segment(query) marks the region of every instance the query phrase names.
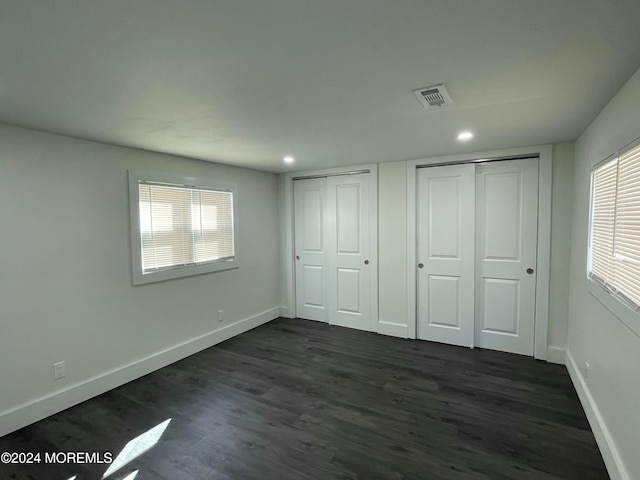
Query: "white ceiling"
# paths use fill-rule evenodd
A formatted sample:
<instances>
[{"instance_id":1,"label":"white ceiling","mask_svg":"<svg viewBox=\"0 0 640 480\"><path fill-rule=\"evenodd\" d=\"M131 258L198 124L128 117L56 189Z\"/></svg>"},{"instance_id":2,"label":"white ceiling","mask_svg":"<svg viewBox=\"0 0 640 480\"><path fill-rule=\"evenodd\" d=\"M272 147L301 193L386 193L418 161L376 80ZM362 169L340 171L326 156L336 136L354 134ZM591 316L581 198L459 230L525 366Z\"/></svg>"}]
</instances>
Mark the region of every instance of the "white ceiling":
<instances>
[{"instance_id":1,"label":"white ceiling","mask_svg":"<svg viewBox=\"0 0 640 480\"><path fill-rule=\"evenodd\" d=\"M0 11L0 122L51 132L275 172L408 159L447 154L574 140L640 65L640 0L331 0L1 0ZM433 112L422 107L410 90L444 82L455 104ZM476 137L465 145L455 141L458 131L471 129ZM293 167L281 163L285 153L296 157Z\"/></svg>"}]
</instances>

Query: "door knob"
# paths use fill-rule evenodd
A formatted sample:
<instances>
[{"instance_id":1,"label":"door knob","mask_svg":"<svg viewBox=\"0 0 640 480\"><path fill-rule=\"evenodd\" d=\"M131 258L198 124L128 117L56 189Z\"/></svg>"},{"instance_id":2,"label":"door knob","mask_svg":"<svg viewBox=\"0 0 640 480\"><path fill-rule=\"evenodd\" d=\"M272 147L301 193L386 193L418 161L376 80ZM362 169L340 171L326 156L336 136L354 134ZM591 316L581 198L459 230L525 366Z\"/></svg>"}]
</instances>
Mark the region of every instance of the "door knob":
<instances>
[{"instance_id":1,"label":"door knob","mask_svg":"<svg viewBox=\"0 0 640 480\"><path fill-rule=\"evenodd\" d=\"M422 269L424 266L424 264L423 263L419 263L418 265L419 266L417 267Z\"/></svg>"},{"instance_id":2,"label":"door knob","mask_svg":"<svg viewBox=\"0 0 640 480\"><path fill-rule=\"evenodd\" d=\"M367 265L369 264L369 260L364 260L364 264Z\"/></svg>"},{"instance_id":3,"label":"door knob","mask_svg":"<svg viewBox=\"0 0 640 480\"><path fill-rule=\"evenodd\" d=\"M300 256L298 255L296 255L296 260L299 260L300 258Z\"/></svg>"},{"instance_id":4,"label":"door knob","mask_svg":"<svg viewBox=\"0 0 640 480\"><path fill-rule=\"evenodd\" d=\"M534 273L534 269L530 268L527 268L526 272L528 273L526 274L532 274Z\"/></svg>"}]
</instances>

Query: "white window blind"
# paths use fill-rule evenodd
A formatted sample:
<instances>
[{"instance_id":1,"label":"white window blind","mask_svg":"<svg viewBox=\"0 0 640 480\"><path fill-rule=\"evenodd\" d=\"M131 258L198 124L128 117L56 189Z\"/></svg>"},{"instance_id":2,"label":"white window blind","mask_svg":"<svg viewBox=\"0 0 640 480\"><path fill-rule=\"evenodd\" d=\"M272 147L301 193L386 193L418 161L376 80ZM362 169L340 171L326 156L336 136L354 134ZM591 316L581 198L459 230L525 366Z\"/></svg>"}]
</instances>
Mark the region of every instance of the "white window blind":
<instances>
[{"instance_id":1,"label":"white window blind","mask_svg":"<svg viewBox=\"0 0 640 480\"><path fill-rule=\"evenodd\" d=\"M603 283L612 284L613 280L613 251L615 216L615 203L617 180L617 158L602 166L593 172L593 183L591 225L591 263L590 273Z\"/></svg>"},{"instance_id":2,"label":"white window blind","mask_svg":"<svg viewBox=\"0 0 640 480\"><path fill-rule=\"evenodd\" d=\"M604 286L611 292L632 306L638 308L640 304L640 145L595 169L592 176L591 240L590 244L590 277Z\"/></svg>"},{"instance_id":3,"label":"white window blind","mask_svg":"<svg viewBox=\"0 0 640 480\"><path fill-rule=\"evenodd\" d=\"M140 182L138 186L142 272L145 274L165 269L169 269L232 260L235 254L234 249L233 194L231 191L225 191L185 186Z\"/></svg>"}]
</instances>

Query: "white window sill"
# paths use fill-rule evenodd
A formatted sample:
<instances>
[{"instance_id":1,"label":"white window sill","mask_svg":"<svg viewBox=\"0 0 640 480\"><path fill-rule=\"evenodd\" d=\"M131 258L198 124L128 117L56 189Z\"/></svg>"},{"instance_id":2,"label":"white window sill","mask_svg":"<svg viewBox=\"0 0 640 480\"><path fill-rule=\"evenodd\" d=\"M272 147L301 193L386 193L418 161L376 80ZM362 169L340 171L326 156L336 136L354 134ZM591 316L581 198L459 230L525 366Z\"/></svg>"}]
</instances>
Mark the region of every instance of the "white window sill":
<instances>
[{"instance_id":1,"label":"white window sill","mask_svg":"<svg viewBox=\"0 0 640 480\"><path fill-rule=\"evenodd\" d=\"M144 274L138 271L134 271L133 278L133 285L140 285L197 275L238 268L238 261L235 259L222 262L182 267L151 272Z\"/></svg>"}]
</instances>

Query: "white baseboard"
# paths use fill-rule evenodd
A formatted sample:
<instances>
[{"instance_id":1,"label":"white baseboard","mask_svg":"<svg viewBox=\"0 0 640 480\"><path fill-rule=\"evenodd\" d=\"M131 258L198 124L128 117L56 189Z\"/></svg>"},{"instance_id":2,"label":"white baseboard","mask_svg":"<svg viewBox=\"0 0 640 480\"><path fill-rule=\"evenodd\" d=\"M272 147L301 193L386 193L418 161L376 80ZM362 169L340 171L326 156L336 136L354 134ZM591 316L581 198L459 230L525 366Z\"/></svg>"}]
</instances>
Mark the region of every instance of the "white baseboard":
<instances>
[{"instance_id":1,"label":"white baseboard","mask_svg":"<svg viewBox=\"0 0 640 480\"><path fill-rule=\"evenodd\" d=\"M407 325L394 323L390 322L378 321L376 332L380 334L398 337L403 338L408 338L408 329Z\"/></svg>"},{"instance_id":2,"label":"white baseboard","mask_svg":"<svg viewBox=\"0 0 640 480\"><path fill-rule=\"evenodd\" d=\"M546 361L552 363L565 365L566 361L566 350L565 348L549 346L547 349L547 356Z\"/></svg>"},{"instance_id":3,"label":"white baseboard","mask_svg":"<svg viewBox=\"0 0 640 480\"><path fill-rule=\"evenodd\" d=\"M625 467L617 447L602 416L596 403L570 351L566 351L566 365L571 378L590 425L601 453L608 472L612 480L633 480Z\"/></svg>"},{"instance_id":4,"label":"white baseboard","mask_svg":"<svg viewBox=\"0 0 640 480\"><path fill-rule=\"evenodd\" d=\"M122 385L196 353L268 322L280 316L280 307L275 307L219 329L191 339L144 358L70 386L64 389L30 401L0 413L0 436L2 436Z\"/></svg>"}]
</instances>

